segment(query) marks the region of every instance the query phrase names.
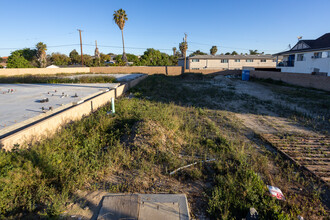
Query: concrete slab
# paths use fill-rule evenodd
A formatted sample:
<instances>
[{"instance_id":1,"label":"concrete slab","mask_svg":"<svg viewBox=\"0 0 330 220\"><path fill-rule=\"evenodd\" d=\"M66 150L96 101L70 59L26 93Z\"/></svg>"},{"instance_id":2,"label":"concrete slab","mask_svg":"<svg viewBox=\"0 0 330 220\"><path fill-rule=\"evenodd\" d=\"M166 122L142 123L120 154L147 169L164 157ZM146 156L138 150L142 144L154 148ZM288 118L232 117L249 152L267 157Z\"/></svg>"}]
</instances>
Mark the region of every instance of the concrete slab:
<instances>
[{"instance_id":1,"label":"concrete slab","mask_svg":"<svg viewBox=\"0 0 330 220\"><path fill-rule=\"evenodd\" d=\"M134 219L145 220L149 219L166 220L189 220L189 211L187 199L184 194L109 194L103 198L102 204L99 213L97 220L109 220L130 219Z\"/></svg>"},{"instance_id":2,"label":"concrete slab","mask_svg":"<svg viewBox=\"0 0 330 220\"><path fill-rule=\"evenodd\" d=\"M68 104L78 102L87 98L93 94L111 89L117 87L119 83L105 83L103 84L0 84L0 134L4 132L4 130L16 124L37 116L45 114L44 112L48 111L50 107L55 111ZM49 99L43 103L43 99ZM43 107L46 110L42 110Z\"/></svg>"},{"instance_id":3,"label":"concrete slab","mask_svg":"<svg viewBox=\"0 0 330 220\"><path fill-rule=\"evenodd\" d=\"M139 199L137 194L133 194L129 195L110 195L103 198L102 207L100 210L98 217L98 220L108 220L129 219L137 219L138 214L139 210L139 203L138 199Z\"/></svg>"},{"instance_id":4,"label":"concrete slab","mask_svg":"<svg viewBox=\"0 0 330 220\"><path fill-rule=\"evenodd\" d=\"M174 202L172 203L165 203L149 202L145 202L143 203L142 203L140 208L139 219L142 220L154 219L161 220L166 220L171 219L176 220L180 220L180 213L179 204Z\"/></svg>"}]
</instances>

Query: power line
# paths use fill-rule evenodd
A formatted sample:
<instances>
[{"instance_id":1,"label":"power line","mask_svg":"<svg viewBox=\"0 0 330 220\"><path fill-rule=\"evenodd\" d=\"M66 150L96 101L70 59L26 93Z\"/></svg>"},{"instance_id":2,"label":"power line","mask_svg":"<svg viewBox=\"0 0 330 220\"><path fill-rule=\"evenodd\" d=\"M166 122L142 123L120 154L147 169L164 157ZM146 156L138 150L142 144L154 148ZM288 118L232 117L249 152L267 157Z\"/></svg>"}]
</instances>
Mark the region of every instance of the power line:
<instances>
[{"instance_id":1,"label":"power line","mask_svg":"<svg viewBox=\"0 0 330 220\"><path fill-rule=\"evenodd\" d=\"M229 47L217 45L214 45L202 43L194 42L188 42L188 43L201 45L210 46L216 46L220 48L236 49L243 50L251 50L251 48L248 49L246 48ZM262 50L265 51L277 51L275 50Z\"/></svg>"}]
</instances>

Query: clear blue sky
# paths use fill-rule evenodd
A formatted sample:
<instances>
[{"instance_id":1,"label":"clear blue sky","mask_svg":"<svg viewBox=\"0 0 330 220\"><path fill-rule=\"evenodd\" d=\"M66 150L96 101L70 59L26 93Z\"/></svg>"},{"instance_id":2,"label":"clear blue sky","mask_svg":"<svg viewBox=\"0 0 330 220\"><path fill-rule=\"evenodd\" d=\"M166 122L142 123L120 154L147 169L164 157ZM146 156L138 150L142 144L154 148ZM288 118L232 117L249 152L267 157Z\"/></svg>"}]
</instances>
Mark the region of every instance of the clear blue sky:
<instances>
[{"instance_id":1,"label":"clear blue sky","mask_svg":"<svg viewBox=\"0 0 330 220\"><path fill-rule=\"evenodd\" d=\"M48 47L47 53L58 52L68 54L73 48L80 52L80 47L76 45L70 46L59 46L66 45L79 44L78 28L83 30L82 34L83 44L93 44L97 39L101 53L122 53L122 44L120 30L112 19L113 11L122 8L127 11L128 18L124 31L126 53L143 54L146 48L152 48L159 49L163 52L171 53L171 47L177 47L182 40L184 33L188 34L188 51L200 50L208 53L212 45L218 45L218 53L235 51L244 53L251 49L272 53L286 50L289 44L294 45L297 41L297 36L303 36L303 39L314 39L330 31L330 19L329 14L330 0L206 0L202 1L192 0L122 0L118 1L102 0L55 0L0 0L0 15L1 23L0 46L0 56L7 56L16 48L33 47L40 41L46 43ZM93 54L95 46L83 46L84 53Z\"/></svg>"}]
</instances>

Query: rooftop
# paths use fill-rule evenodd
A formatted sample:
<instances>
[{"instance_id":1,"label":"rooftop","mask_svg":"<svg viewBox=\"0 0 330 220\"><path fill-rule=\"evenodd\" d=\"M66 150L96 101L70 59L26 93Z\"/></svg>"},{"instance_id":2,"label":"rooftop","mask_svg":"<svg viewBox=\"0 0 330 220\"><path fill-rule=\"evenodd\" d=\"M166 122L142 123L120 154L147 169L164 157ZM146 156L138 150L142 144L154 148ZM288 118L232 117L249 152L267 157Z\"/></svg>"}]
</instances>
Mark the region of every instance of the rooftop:
<instances>
[{"instance_id":1,"label":"rooftop","mask_svg":"<svg viewBox=\"0 0 330 220\"><path fill-rule=\"evenodd\" d=\"M290 54L300 52L305 52L321 50L326 50L330 49L330 33L327 33L314 40L301 40L291 49L290 50L274 54L274 56L281 55ZM300 49L298 45L302 45L302 47Z\"/></svg>"},{"instance_id":2,"label":"rooftop","mask_svg":"<svg viewBox=\"0 0 330 220\"><path fill-rule=\"evenodd\" d=\"M190 59L273 59L275 58L271 55L265 55L261 54L259 55L197 55L189 57L187 58ZM182 58L181 58L179 59L184 59Z\"/></svg>"}]
</instances>

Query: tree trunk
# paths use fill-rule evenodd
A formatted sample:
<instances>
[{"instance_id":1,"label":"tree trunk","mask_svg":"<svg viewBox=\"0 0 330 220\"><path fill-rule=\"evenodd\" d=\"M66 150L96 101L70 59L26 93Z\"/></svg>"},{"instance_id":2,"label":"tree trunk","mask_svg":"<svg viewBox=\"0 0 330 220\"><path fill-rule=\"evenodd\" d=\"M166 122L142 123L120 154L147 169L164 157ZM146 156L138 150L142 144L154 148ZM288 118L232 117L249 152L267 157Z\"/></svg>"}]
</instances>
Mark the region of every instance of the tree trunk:
<instances>
[{"instance_id":1,"label":"tree trunk","mask_svg":"<svg viewBox=\"0 0 330 220\"><path fill-rule=\"evenodd\" d=\"M186 51L184 51L184 62L183 73L185 73L186 67Z\"/></svg>"},{"instance_id":2,"label":"tree trunk","mask_svg":"<svg viewBox=\"0 0 330 220\"><path fill-rule=\"evenodd\" d=\"M122 35L123 48L123 52L122 61L125 62L125 65L128 65L127 60L126 54L125 51L124 42L123 29L121 29Z\"/></svg>"}]
</instances>

